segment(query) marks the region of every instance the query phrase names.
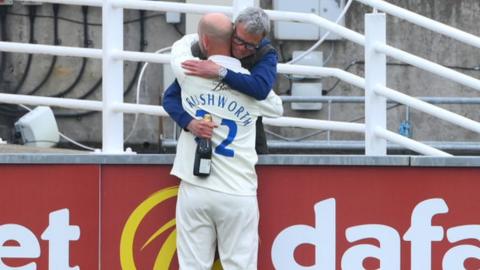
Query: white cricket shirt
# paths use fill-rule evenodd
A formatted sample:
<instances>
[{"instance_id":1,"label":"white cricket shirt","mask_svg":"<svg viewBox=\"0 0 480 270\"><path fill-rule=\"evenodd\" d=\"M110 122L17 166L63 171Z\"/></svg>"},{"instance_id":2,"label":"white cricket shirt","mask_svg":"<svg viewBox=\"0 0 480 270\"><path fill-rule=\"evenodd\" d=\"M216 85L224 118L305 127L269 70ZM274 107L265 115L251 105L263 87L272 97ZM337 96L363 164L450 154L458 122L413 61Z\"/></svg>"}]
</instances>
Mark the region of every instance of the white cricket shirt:
<instances>
[{"instance_id":1,"label":"white cricket shirt","mask_svg":"<svg viewBox=\"0 0 480 270\"><path fill-rule=\"evenodd\" d=\"M214 129L212 140L213 151L212 156L212 167L211 174L207 177L201 178L193 175L193 166L196 147L195 137L190 132L182 131L178 141L177 150L171 174L191 184L234 195L256 195L257 185L257 176L254 167L258 159L255 149L255 124L258 116L277 117L283 114L283 107L280 99L272 90L265 100L260 101L232 89L221 81L186 75L181 67L183 61L193 58L190 51L191 44L199 39L195 34L186 36L174 44L172 48L172 58L171 63L172 69L182 89L181 95L183 108L195 118L201 119L205 112L211 114L213 120L219 127ZM214 55L208 59L235 72L249 73L247 69L242 68L239 60L228 56Z\"/></svg>"}]
</instances>

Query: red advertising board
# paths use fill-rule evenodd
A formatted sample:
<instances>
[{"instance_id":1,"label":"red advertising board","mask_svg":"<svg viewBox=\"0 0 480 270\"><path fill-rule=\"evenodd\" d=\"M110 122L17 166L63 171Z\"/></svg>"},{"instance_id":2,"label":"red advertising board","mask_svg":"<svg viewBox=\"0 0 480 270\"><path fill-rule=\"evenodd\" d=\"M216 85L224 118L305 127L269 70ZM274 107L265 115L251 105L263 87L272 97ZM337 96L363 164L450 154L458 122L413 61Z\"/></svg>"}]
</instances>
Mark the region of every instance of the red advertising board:
<instances>
[{"instance_id":1,"label":"red advertising board","mask_svg":"<svg viewBox=\"0 0 480 270\"><path fill-rule=\"evenodd\" d=\"M261 241L259 269L316 269L323 270L346 269L462 269L480 269L480 262L480 186L479 169L459 168L364 167L335 167L270 166L259 168L260 184L258 197L261 211L260 233Z\"/></svg>"},{"instance_id":2,"label":"red advertising board","mask_svg":"<svg viewBox=\"0 0 480 270\"><path fill-rule=\"evenodd\" d=\"M480 185L478 168L369 167L363 166L277 166L258 166L259 181L260 233L259 269L297 270L376 269L480 269ZM68 269L78 266L82 269L97 269L100 262L102 269L178 269L175 242L175 206L178 180L169 175L171 165L2 165L0 180L0 270L35 264L35 269L56 269L48 265L56 262Z\"/></svg>"},{"instance_id":3,"label":"red advertising board","mask_svg":"<svg viewBox=\"0 0 480 270\"><path fill-rule=\"evenodd\" d=\"M72 166L64 165L1 165L0 170L0 269L16 269L23 266L29 265L30 269L69 269L78 265L82 269L98 269L99 205L99 166L81 165Z\"/></svg>"},{"instance_id":4,"label":"red advertising board","mask_svg":"<svg viewBox=\"0 0 480 270\"><path fill-rule=\"evenodd\" d=\"M171 166L103 166L102 174L102 269L126 269L130 270L141 269L178 269L178 264L176 260L175 229L175 207L178 181L169 174Z\"/></svg>"},{"instance_id":5,"label":"red advertising board","mask_svg":"<svg viewBox=\"0 0 480 270\"><path fill-rule=\"evenodd\" d=\"M479 261L473 258L466 258L462 249L476 249L479 245L478 240L480 236L462 230L471 228L480 221L480 199L477 191L480 187L476 180L478 169L458 168L358 167L259 166L260 239L259 269L323 269L327 270L342 269L402 269L424 269L428 264L433 269L441 269L444 263L455 266L464 261L466 269L479 269ZM112 167L104 172L104 249L104 267L115 268L120 264L126 269L177 269L172 239L176 180L168 175L170 167L131 166L127 167ZM413 250L422 256L411 256ZM454 235L461 238L461 243Z\"/></svg>"}]
</instances>

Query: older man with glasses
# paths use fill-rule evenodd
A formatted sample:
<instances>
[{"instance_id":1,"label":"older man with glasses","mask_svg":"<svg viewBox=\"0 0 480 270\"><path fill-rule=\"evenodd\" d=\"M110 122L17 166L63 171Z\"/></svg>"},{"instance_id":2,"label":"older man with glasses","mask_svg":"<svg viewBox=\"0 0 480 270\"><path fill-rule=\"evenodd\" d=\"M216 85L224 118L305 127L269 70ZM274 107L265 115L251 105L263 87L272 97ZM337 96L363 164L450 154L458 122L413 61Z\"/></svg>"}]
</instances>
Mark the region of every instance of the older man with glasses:
<instances>
[{"instance_id":1,"label":"older man with glasses","mask_svg":"<svg viewBox=\"0 0 480 270\"><path fill-rule=\"evenodd\" d=\"M259 100L264 100L268 95L276 79L277 52L265 37L270 32L270 22L268 16L262 9L250 7L242 11L235 20L234 27L234 33L232 39L232 56L240 60L243 67L250 71L249 75L236 72L225 68L205 58L197 43L191 46L190 50L193 56L199 57L202 60L189 60L182 63L182 67L187 71L186 74L208 78L217 78L228 85L233 89ZM184 110L181 104L181 88L176 80L173 84L168 87L163 96L163 105L165 109L176 123L183 128L193 133L195 136L203 138L210 138L214 127L209 123L200 119L194 119ZM266 139L261 117L259 117L256 123L256 151L260 154L264 154L268 152L266 143Z\"/></svg>"}]
</instances>

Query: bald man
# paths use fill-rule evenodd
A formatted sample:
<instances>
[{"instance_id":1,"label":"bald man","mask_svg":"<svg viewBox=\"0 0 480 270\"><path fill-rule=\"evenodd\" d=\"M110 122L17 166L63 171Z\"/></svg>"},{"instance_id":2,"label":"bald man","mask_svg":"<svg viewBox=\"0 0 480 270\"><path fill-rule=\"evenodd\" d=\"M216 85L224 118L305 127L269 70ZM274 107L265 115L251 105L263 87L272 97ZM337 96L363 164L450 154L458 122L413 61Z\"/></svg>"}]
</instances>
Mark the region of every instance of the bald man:
<instances>
[{"instance_id":1,"label":"bald man","mask_svg":"<svg viewBox=\"0 0 480 270\"><path fill-rule=\"evenodd\" d=\"M240 60L230 57L233 28L229 18L222 14L214 13L203 16L199 24L198 35L187 35L173 45L171 67L182 89L181 95L183 108L190 116L200 119L207 113L213 117L211 138L213 150L211 174L204 178L193 175L193 167L196 145L195 137L192 133L183 130L179 137L176 155L171 173L181 179L176 210L177 238L177 252L181 270L211 270L217 243L223 269L253 270L257 268L258 236L258 226L259 214L256 194L257 186L257 177L254 166L258 159L255 149L255 123L258 116L279 117L283 111L281 100L272 90L264 101L258 101L253 98L232 89L219 80L207 79L196 76L186 75L181 63L193 58L189 48L198 40L200 49L211 61L236 72L248 74L247 70L241 67Z\"/></svg>"}]
</instances>

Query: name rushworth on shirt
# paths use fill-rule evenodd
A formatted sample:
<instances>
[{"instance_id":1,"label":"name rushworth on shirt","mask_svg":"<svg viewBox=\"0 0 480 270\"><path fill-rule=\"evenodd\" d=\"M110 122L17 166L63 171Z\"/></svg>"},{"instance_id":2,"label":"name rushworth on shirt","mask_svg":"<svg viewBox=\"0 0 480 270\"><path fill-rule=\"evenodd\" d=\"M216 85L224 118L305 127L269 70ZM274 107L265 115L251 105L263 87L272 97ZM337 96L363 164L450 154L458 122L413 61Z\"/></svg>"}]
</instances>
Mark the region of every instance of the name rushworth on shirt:
<instances>
[{"instance_id":1,"label":"name rushworth on shirt","mask_svg":"<svg viewBox=\"0 0 480 270\"><path fill-rule=\"evenodd\" d=\"M185 97L185 102L191 107L189 108L195 109L199 106L215 106L227 110L233 114L243 126L247 126L252 124L252 119L251 115L243 105L237 100L232 99L227 96L222 94L218 92L214 92L210 93L204 93L196 95L192 95Z\"/></svg>"}]
</instances>

